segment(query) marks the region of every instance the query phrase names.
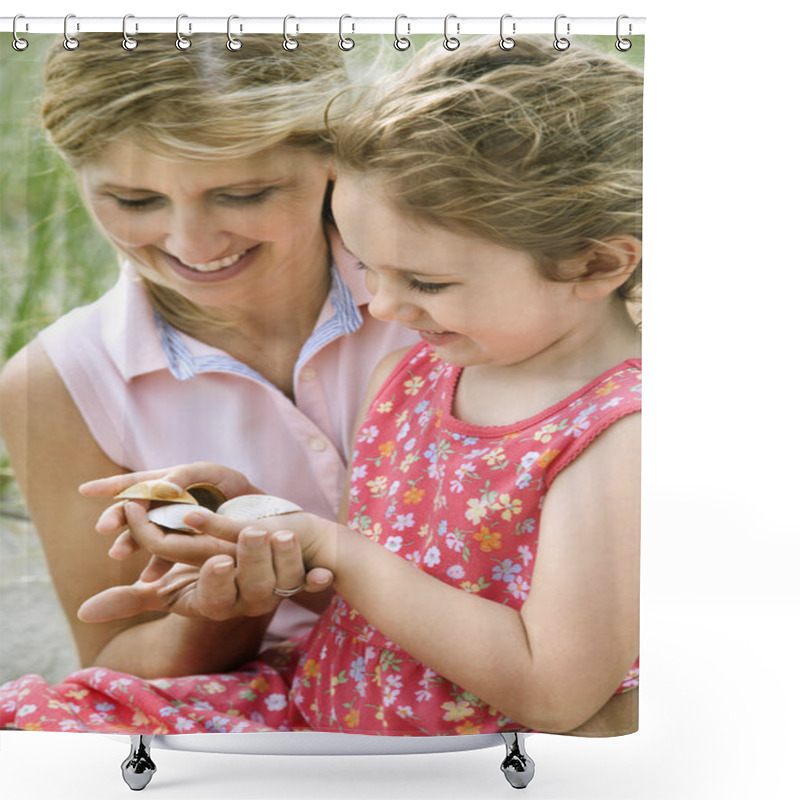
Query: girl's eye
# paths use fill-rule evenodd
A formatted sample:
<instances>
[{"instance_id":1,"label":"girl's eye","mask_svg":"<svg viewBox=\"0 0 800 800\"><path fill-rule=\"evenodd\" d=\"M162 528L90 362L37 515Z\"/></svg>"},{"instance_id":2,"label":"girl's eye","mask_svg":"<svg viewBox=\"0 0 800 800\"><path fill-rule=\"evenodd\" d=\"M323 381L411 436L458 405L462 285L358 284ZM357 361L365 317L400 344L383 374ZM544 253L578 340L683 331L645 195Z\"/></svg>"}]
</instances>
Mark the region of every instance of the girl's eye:
<instances>
[{"instance_id":1,"label":"girl's eye","mask_svg":"<svg viewBox=\"0 0 800 800\"><path fill-rule=\"evenodd\" d=\"M422 282L412 278L409 282L410 287L415 290L424 293L437 293L452 285L451 283L432 283Z\"/></svg>"},{"instance_id":2,"label":"girl's eye","mask_svg":"<svg viewBox=\"0 0 800 800\"><path fill-rule=\"evenodd\" d=\"M433 283L420 281L411 277L407 277L408 287L417 292L435 294L454 284L445 282L439 283ZM356 265L358 269L369 271L370 268L359 260Z\"/></svg>"}]
</instances>

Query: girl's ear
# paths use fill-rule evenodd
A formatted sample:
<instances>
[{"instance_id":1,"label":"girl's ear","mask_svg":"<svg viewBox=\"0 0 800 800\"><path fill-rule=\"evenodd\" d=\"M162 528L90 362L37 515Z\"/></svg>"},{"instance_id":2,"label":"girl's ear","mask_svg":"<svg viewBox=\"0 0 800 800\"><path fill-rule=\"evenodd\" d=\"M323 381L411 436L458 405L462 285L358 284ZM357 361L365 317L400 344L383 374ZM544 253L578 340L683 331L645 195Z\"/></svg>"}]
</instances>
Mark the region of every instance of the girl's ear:
<instances>
[{"instance_id":1,"label":"girl's ear","mask_svg":"<svg viewBox=\"0 0 800 800\"><path fill-rule=\"evenodd\" d=\"M621 235L605 239L589 246L576 256L564 261L565 273L575 277L574 287L577 295L586 300L599 299L610 294L623 284L637 267L642 258L642 245L640 240L633 236Z\"/></svg>"}]
</instances>

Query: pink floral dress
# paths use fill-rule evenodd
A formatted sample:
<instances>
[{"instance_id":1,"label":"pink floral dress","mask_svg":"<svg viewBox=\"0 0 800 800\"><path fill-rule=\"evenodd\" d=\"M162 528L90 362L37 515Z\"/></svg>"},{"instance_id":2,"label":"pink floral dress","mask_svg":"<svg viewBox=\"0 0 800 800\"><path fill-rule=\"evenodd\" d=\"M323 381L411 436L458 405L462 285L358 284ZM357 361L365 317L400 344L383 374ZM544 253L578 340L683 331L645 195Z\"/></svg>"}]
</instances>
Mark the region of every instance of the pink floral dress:
<instances>
[{"instance_id":1,"label":"pink floral dress","mask_svg":"<svg viewBox=\"0 0 800 800\"><path fill-rule=\"evenodd\" d=\"M641 409L641 362L623 362L545 412L513 425L485 428L464 424L449 413L460 370L442 362L427 346L421 344L408 353L373 402L358 434L352 472L350 526L444 582L519 609L530 591L542 501L555 476L614 421ZM252 663L230 673L147 680L102 668L86 668L51 686L35 674L24 676L0 687L0 728L142 734L311 730L393 735L465 734L520 730L520 726L414 659L383 636L339 596L307 637L269 649ZM638 685L638 660L617 691L623 692Z\"/></svg>"},{"instance_id":2,"label":"pink floral dress","mask_svg":"<svg viewBox=\"0 0 800 800\"><path fill-rule=\"evenodd\" d=\"M567 398L530 419L499 427L480 427L464 423L450 414L460 369L444 363L429 347L422 343L409 352L380 391L358 433L352 467L349 525L443 582L519 610L530 591L543 498L555 477L612 423L641 409L641 362L635 359L616 366ZM311 729L393 735L472 734L520 730L520 726L470 693L423 665L389 640L339 596L314 628L292 684L292 701ZM617 691L622 692L638 686L638 660Z\"/></svg>"}]
</instances>

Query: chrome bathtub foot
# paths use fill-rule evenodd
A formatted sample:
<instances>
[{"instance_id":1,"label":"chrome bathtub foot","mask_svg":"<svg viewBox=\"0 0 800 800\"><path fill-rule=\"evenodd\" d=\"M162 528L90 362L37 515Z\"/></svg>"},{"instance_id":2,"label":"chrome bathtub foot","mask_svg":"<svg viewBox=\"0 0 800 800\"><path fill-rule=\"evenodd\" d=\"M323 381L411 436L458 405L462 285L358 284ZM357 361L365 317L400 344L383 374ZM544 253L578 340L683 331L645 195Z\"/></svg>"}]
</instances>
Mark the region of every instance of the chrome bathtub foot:
<instances>
[{"instance_id":1,"label":"chrome bathtub foot","mask_svg":"<svg viewBox=\"0 0 800 800\"><path fill-rule=\"evenodd\" d=\"M147 786L156 770L156 766L150 756L150 746L153 736L137 735L131 735L131 751L121 766L123 779L132 790L139 791Z\"/></svg>"},{"instance_id":2,"label":"chrome bathtub foot","mask_svg":"<svg viewBox=\"0 0 800 800\"><path fill-rule=\"evenodd\" d=\"M510 785L517 789L524 789L534 777L535 765L533 761L528 755L525 750L523 737L516 733L502 733L506 749L506 756L500 767Z\"/></svg>"}]
</instances>

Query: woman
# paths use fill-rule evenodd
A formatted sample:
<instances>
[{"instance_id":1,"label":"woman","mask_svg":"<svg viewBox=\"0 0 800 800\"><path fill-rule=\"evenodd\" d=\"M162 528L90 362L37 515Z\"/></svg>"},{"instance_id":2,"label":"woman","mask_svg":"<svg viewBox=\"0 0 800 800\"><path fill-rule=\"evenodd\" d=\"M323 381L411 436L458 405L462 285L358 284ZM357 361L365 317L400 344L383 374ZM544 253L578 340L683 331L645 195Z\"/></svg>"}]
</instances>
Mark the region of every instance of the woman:
<instances>
[{"instance_id":1,"label":"woman","mask_svg":"<svg viewBox=\"0 0 800 800\"><path fill-rule=\"evenodd\" d=\"M102 504L78 497L77 485L96 476L196 460L218 461L249 474L261 490L292 499L309 511L334 519L344 486L346 453L359 402L372 369L383 355L414 340L407 330L368 318L362 277L325 218L333 171L323 118L327 101L347 83L339 52L326 38L306 36L297 52L285 53L280 37L256 36L238 53L229 52L217 37L195 36L189 51L176 50L172 36L148 36L131 53L121 49L116 34L95 34L88 46L69 52L55 45L46 63L42 118L51 141L73 168L89 211L123 257L118 284L94 304L65 315L11 360L2 374L2 434L44 550L82 662L149 678L228 670L255 656L271 609L223 622L171 615L141 615L129 620L97 624L81 623L75 613L84 599L110 586L134 581L144 565L143 555L120 563L108 559L108 542L92 532ZM287 637L309 624L299 610L271 622L271 633ZM279 588L291 590L292 556L275 565Z\"/></svg>"}]
</instances>

